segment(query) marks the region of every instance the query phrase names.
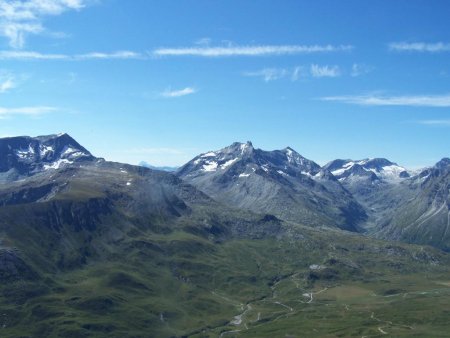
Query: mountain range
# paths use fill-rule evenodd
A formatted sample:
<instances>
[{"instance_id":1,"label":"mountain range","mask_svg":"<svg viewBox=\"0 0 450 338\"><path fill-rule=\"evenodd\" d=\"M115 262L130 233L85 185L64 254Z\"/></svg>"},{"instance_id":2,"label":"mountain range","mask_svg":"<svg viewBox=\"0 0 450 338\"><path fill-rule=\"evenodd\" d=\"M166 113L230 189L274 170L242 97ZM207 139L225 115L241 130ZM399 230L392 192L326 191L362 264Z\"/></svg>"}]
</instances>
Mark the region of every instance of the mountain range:
<instances>
[{"instance_id":1,"label":"mountain range","mask_svg":"<svg viewBox=\"0 0 450 338\"><path fill-rule=\"evenodd\" d=\"M384 158L378 158L359 160L333 160L322 167L316 163L303 157L294 150L288 147L282 150L266 151L254 148L250 141L246 143L235 143L226 148L201 154L177 170L176 175L203 191L217 201L233 207L250 210L254 212L268 212L286 221L295 222L310 226L324 226L365 233L375 237L392 239L421 244L430 244L445 250L450 248L450 243L447 230L450 219L448 199L449 182L447 174L450 167L449 160L445 158L432 167L414 172Z\"/></svg>"},{"instance_id":2,"label":"mountain range","mask_svg":"<svg viewBox=\"0 0 450 338\"><path fill-rule=\"evenodd\" d=\"M448 173L450 166L450 159L444 158L432 167L413 173L395 163L383 158L356 160L333 160L322 167L313 161L305 158L290 147L281 150L267 151L254 148L251 142L236 143L222 149L201 154L173 172L182 181L196 188L216 202L231 208L262 214L270 214L281 220L314 227L328 227L364 233L372 236L422 244L430 244L445 250L450 248L450 238L448 232L450 217L448 193L449 187ZM8 184L19 181L28 184L27 178L38 176L42 180L55 171L76 167L106 165L103 159L97 158L67 134L59 134L39 137L14 137L0 139L0 180L5 186L3 191L10 191ZM10 194L19 195L19 184L15 183ZM50 181L47 186L60 190ZM34 196L33 190L25 195ZM41 187L39 194L45 194Z\"/></svg>"},{"instance_id":3,"label":"mountain range","mask_svg":"<svg viewBox=\"0 0 450 338\"><path fill-rule=\"evenodd\" d=\"M222 149L201 154L173 172L107 161L96 157L67 134L36 137L0 138L0 337L210 337L240 335L254 337L295 335L318 336L376 335L387 331L397 336L441 336L448 332L446 305L450 297L447 284L450 279L449 189L450 158L415 174L386 159L335 160L322 167L288 147L282 150L266 151L254 148L251 142L233 144Z\"/></svg>"}]
</instances>

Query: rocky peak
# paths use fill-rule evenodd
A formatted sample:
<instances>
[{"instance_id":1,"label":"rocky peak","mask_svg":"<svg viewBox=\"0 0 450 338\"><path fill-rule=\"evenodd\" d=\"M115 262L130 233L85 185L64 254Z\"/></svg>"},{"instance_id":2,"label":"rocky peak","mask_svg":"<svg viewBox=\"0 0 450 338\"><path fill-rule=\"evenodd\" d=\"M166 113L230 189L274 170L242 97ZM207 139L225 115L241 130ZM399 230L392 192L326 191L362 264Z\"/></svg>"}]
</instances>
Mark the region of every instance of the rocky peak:
<instances>
[{"instance_id":1,"label":"rocky peak","mask_svg":"<svg viewBox=\"0 0 450 338\"><path fill-rule=\"evenodd\" d=\"M4 138L0 139L0 173L6 173L21 176L28 176L43 171L51 169L58 169L62 166L83 160L92 160L96 158L93 155L70 136L65 133L61 134L34 137L25 136Z\"/></svg>"}]
</instances>

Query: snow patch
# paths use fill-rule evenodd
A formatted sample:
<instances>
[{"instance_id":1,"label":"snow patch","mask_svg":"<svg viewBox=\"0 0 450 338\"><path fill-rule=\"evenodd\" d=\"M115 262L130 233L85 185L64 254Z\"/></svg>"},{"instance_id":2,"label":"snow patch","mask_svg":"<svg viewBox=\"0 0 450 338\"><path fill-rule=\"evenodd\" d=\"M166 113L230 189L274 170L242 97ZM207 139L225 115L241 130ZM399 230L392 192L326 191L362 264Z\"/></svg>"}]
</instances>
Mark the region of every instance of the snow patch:
<instances>
[{"instance_id":1,"label":"snow patch","mask_svg":"<svg viewBox=\"0 0 450 338\"><path fill-rule=\"evenodd\" d=\"M288 174L280 170L277 170L277 173L283 176L290 176Z\"/></svg>"},{"instance_id":2,"label":"snow patch","mask_svg":"<svg viewBox=\"0 0 450 338\"><path fill-rule=\"evenodd\" d=\"M251 174L242 173L238 176L241 178L245 177L249 177L250 175Z\"/></svg>"},{"instance_id":3,"label":"snow patch","mask_svg":"<svg viewBox=\"0 0 450 338\"><path fill-rule=\"evenodd\" d=\"M221 169L224 169L228 167L238 160L238 158L237 158L230 160L221 165Z\"/></svg>"},{"instance_id":4,"label":"snow patch","mask_svg":"<svg viewBox=\"0 0 450 338\"><path fill-rule=\"evenodd\" d=\"M212 157L216 156L216 153L214 152L210 152L206 153L200 156L201 158Z\"/></svg>"},{"instance_id":5,"label":"snow patch","mask_svg":"<svg viewBox=\"0 0 450 338\"><path fill-rule=\"evenodd\" d=\"M240 145L241 155L242 155L248 147L248 144L242 144Z\"/></svg>"},{"instance_id":6,"label":"snow patch","mask_svg":"<svg viewBox=\"0 0 450 338\"><path fill-rule=\"evenodd\" d=\"M69 146L66 146L61 154L61 157L68 158L76 158L84 156L86 156L87 155L83 152L77 149L73 148Z\"/></svg>"},{"instance_id":7,"label":"snow patch","mask_svg":"<svg viewBox=\"0 0 450 338\"><path fill-rule=\"evenodd\" d=\"M73 162L66 159L60 159L50 164L45 164L43 167L44 170L55 169L55 170L60 168L62 165L67 164L72 164Z\"/></svg>"},{"instance_id":8,"label":"snow patch","mask_svg":"<svg viewBox=\"0 0 450 338\"><path fill-rule=\"evenodd\" d=\"M32 147L30 143L28 150L23 150L21 149L17 151L16 152L17 157L21 158L22 159L26 159L32 157L35 153L34 149Z\"/></svg>"},{"instance_id":9,"label":"snow patch","mask_svg":"<svg viewBox=\"0 0 450 338\"><path fill-rule=\"evenodd\" d=\"M289 163L295 162L293 156L293 151L289 148L287 148L286 151L286 156L288 160Z\"/></svg>"},{"instance_id":10,"label":"snow patch","mask_svg":"<svg viewBox=\"0 0 450 338\"><path fill-rule=\"evenodd\" d=\"M207 163L203 165L203 169L202 169L203 171L212 172L217 170L218 164L219 163L212 161L214 162L207 162Z\"/></svg>"},{"instance_id":11,"label":"snow patch","mask_svg":"<svg viewBox=\"0 0 450 338\"><path fill-rule=\"evenodd\" d=\"M52 146L48 146L41 144L40 147L40 157L42 158L46 156L50 153L54 153L54 150Z\"/></svg>"}]
</instances>

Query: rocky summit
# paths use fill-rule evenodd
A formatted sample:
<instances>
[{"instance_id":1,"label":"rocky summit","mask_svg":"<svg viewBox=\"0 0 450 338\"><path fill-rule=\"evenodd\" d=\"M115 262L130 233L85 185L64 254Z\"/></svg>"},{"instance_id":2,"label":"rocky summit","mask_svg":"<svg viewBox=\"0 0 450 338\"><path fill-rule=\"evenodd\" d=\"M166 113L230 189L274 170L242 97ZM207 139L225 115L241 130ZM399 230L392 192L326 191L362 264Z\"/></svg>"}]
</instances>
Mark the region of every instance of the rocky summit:
<instances>
[{"instance_id":1,"label":"rocky summit","mask_svg":"<svg viewBox=\"0 0 450 338\"><path fill-rule=\"evenodd\" d=\"M57 169L68 164L72 164L76 162L93 160L94 156L71 137L67 134L57 134L59 135L40 136L32 138L24 136L22 137L12 137L0 139L0 180L14 180L33 175L40 172L53 169Z\"/></svg>"}]
</instances>

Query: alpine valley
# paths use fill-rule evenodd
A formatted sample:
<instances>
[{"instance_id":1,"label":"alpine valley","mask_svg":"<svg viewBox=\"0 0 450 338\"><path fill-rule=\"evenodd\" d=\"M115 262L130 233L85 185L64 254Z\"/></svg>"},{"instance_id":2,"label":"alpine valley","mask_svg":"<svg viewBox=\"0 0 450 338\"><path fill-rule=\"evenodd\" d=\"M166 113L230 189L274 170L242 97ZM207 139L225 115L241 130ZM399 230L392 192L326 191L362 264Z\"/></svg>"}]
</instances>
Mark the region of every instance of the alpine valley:
<instances>
[{"instance_id":1,"label":"alpine valley","mask_svg":"<svg viewBox=\"0 0 450 338\"><path fill-rule=\"evenodd\" d=\"M0 337L382 337L445 337L450 331L449 315L450 301L450 159L444 158L433 166L414 172L386 159L335 160L323 166L303 157L292 148L270 151L255 148L251 142L238 143L199 155L178 169L162 170L111 162L96 157L66 133L39 137L12 137L0 139Z\"/></svg>"}]
</instances>

